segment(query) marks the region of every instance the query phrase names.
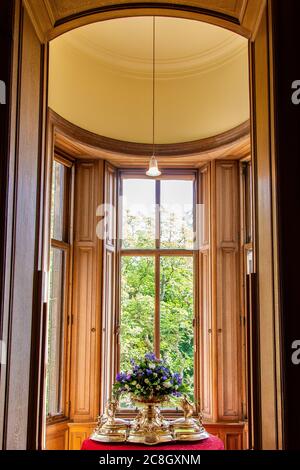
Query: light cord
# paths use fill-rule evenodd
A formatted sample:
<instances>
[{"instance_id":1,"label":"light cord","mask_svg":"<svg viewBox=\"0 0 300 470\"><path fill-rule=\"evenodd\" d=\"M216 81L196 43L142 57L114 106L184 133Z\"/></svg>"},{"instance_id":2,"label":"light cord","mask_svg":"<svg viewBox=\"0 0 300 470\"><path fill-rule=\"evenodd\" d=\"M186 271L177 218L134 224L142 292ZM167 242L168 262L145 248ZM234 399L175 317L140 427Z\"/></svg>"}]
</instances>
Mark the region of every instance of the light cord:
<instances>
[{"instance_id":1,"label":"light cord","mask_svg":"<svg viewBox=\"0 0 300 470\"><path fill-rule=\"evenodd\" d=\"M152 91L153 99L153 107L152 111L153 113L152 132L153 130L152 137L152 143L153 157L155 154L155 110L156 92L156 85L155 81L156 77L156 29L156 18L157 17L153 16L153 55L152 53L153 59L153 69L152 83L153 87Z\"/></svg>"}]
</instances>

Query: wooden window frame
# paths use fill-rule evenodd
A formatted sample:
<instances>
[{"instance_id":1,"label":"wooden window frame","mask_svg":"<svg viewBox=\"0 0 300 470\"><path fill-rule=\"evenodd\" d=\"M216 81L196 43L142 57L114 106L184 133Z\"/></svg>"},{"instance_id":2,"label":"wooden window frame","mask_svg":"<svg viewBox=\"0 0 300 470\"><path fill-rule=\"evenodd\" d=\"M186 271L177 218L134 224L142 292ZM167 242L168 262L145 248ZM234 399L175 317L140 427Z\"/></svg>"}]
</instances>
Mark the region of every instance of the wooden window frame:
<instances>
[{"instance_id":1,"label":"wooden window frame","mask_svg":"<svg viewBox=\"0 0 300 470\"><path fill-rule=\"evenodd\" d=\"M62 340L63 344L63 356L61 364L63 372L60 385L61 391L61 402L62 412L57 414L48 414L46 417L46 424L49 425L58 423L69 420L70 414L70 385L71 363L71 331L73 320L71 312L72 298L72 282L73 260L73 231L74 209L74 190L75 168L74 161L64 157L55 152L52 162L51 171L51 178L50 191L52 191L53 165L55 161L69 170L65 179L65 191L63 205L64 205L63 226L63 240L59 240L54 238L50 238L50 250L53 248L60 250L64 253L64 278L63 282L64 286L63 295L62 321L64 326L64 331Z\"/></svg>"},{"instance_id":2,"label":"wooden window frame","mask_svg":"<svg viewBox=\"0 0 300 470\"><path fill-rule=\"evenodd\" d=\"M199 248L195 247L191 249L166 249L160 247L160 236L156 232L155 248L151 249L142 249L122 248L120 238L121 230L120 222L122 215L122 208L120 203L120 199L123 194L123 190L122 183L124 179L150 179L145 174L144 170L138 169L123 169L118 171L118 182L117 189L118 193L117 242L118 251L117 262L117 286L116 290L117 306L116 332L117 336L116 341L116 359L115 370L119 371L120 367L120 339L121 309L121 261L123 256L148 257L154 257L155 271L154 277L155 290L154 333L154 352L158 358L160 355L160 259L167 256L188 257L193 258L193 301L194 355L194 396L197 412L200 411L200 403L201 401L197 370L200 366L199 361L199 328L200 324L199 317L199 302L198 298L199 290L198 286L199 280ZM198 199L198 170L192 169L168 169L163 171L163 175L152 179L156 181L155 188L155 201L156 207L160 207L161 201L161 186L160 181L176 179L181 180L193 180L193 202L194 224L194 234L197 230L196 207ZM178 408L174 409L164 409L163 414L168 417L178 416L179 412ZM119 416L130 416L137 411L133 409L120 409ZM160 229L160 211L156 209L155 218L155 227L156 231ZM197 233L196 240L199 238Z\"/></svg>"},{"instance_id":3,"label":"wooden window frame","mask_svg":"<svg viewBox=\"0 0 300 470\"><path fill-rule=\"evenodd\" d=\"M254 272L254 213L252 177L253 170L251 157L249 156L239 161L240 171L240 250L240 291L241 313L241 320L242 360L241 364L242 384L242 416L243 420L249 419L248 412L248 402L249 398L248 393L249 389L248 358L247 344L249 332L249 301L247 289L250 281L249 280ZM247 257L249 252L252 252L253 259L252 273L248 269Z\"/></svg>"}]
</instances>

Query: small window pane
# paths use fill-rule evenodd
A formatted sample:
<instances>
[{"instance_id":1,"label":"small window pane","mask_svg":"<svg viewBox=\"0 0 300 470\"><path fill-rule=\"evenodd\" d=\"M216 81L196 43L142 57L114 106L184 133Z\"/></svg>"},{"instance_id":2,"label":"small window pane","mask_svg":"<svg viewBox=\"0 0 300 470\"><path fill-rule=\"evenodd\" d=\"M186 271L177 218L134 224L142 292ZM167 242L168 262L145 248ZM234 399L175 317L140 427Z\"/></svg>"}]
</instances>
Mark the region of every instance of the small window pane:
<instances>
[{"instance_id":1,"label":"small window pane","mask_svg":"<svg viewBox=\"0 0 300 470\"><path fill-rule=\"evenodd\" d=\"M67 241L67 236L65 224L65 217L67 209L66 190L66 183L67 173L69 169L60 163L54 160L53 164L52 185L51 222L51 238L61 241Z\"/></svg>"},{"instance_id":2,"label":"small window pane","mask_svg":"<svg viewBox=\"0 0 300 470\"><path fill-rule=\"evenodd\" d=\"M148 257L133 257L123 256L121 270L122 277L121 288L121 316L120 335L121 339L120 350L120 370L128 370L131 368L130 359L140 360L146 352L153 351L155 293L154 268L155 270L154 258ZM121 402L121 406L129 406L126 400Z\"/></svg>"},{"instance_id":3,"label":"small window pane","mask_svg":"<svg viewBox=\"0 0 300 470\"><path fill-rule=\"evenodd\" d=\"M160 214L161 224L160 230L161 234L161 248L182 249L193 249L193 241L194 237L193 228L193 181L175 180L163 180L161 183L161 210Z\"/></svg>"},{"instance_id":4,"label":"small window pane","mask_svg":"<svg viewBox=\"0 0 300 470\"><path fill-rule=\"evenodd\" d=\"M155 270L154 258L148 257L139 257L123 256L121 270L122 275L121 290L121 317L120 334L121 340L120 349L120 370L126 371L131 369L130 359L140 360L146 353L153 350L155 293L154 268ZM121 408L130 408L132 405L127 396L120 403Z\"/></svg>"},{"instance_id":5,"label":"small window pane","mask_svg":"<svg viewBox=\"0 0 300 470\"><path fill-rule=\"evenodd\" d=\"M63 382L64 332L64 323L63 319L64 303L65 271L65 255L64 251L55 248L51 248L50 259L49 297L48 341L47 387L47 396L46 405L47 415L54 416L62 413L62 390Z\"/></svg>"},{"instance_id":6,"label":"small window pane","mask_svg":"<svg viewBox=\"0 0 300 470\"><path fill-rule=\"evenodd\" d=\"M251 249L247 250L246 251L246 274L250 275L250 274L254 273L253 256L253 250Z\"/></svg>"},{"instance_id":7,"label":"small window pane","mask_svg":"<svg viewBox=\"0 0 300 470\"><path fill-rule=\"evenodd\" d=\"M166 256L161 258L160 283L160 325L161 347L161 356L166 359L172 371L179 372L183 374L184 381L188 389L188 395L192 400L194 396L194 335L193 320L194 316L193 295L193 257L172 257Z\"/></svg>"},{"instance_id":8,"label":"small window pane","mask_svg":"<svg viewBox=\"0 0 300 470\"><path fill-rule=\"evenodd\" d=\"M123 213L123 218L122 231L121 235L123 248L128 248L147 249L155 247L155 181L143 179L123 179L123 197L122 201Z\"/></svg>"},{"instance_id":9,"label":"small window pane","mask_svg":"<svg viewBox=\"0 0 300 470\"><path fill-rule=\"evenodd\" d=\"M246 168L245 189L245 218L246 238L245 243L251 243L253 240L253 224L252 215L253 211L252 206L252 167L251 163L248 163Z\"/></svg>"},{"instance_id":10,"label":"small window pane","mask_svg":"<svg viewBox=\"0 0 300 470\"><path fill-rule=\"evenodd\" d=\"M154 312L155 300L154 263L154 258L150 257L135 257L123 256L122 261L121 306L121 338L122 336L120 370L130 368L130 358L139 359L146 353L153 350Z\"/></svg>"}]
</instances>

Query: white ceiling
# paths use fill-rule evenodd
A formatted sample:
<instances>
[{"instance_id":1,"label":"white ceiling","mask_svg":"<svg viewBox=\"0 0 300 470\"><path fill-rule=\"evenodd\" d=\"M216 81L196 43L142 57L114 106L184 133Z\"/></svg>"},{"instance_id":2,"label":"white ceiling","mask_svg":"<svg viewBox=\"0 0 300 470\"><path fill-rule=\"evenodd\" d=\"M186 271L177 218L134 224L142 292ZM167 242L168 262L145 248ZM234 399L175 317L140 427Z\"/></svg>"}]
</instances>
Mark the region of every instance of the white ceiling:
<instances>
[{"instance_id":1,"label":"white ceiling","mask_svg":"<svg viewBox=\"0 0 300 470\"><path fill-rule=\"evenodd\" d=\"M158 78L180 76L218 68L238 54L242 54L247 46L247 42L244 38L229 31L206 23L188 20L182 20L175 18L157 17L156 22L156 52L157 74ZM72 31L64 36L64 40L68 42L71 46L78 49L104 64L125 73L149 76L152 72L152 62L153 46L152 41L153 27L152 18L147 17L111 20L86 26Z\"/></svg>"},{"instance_id":2,"label":"white ceiling","mask_svg":"<svg viewBox=\"0 0 300 470\"><path fill-rule=\"evenodd\" d=\"M50 45L49 105L55 111L75 124L93 132L117 139L138 142L150 142L152 133L152 17L133 17L112 20L96 23L73 30L55 39ZM169 143L195 140L219 134L239 125L249 118L248 75L248 57L247 40L227 30L203 22L159 16L156 20L156 52L157 60L156 143Z\"/></svg>"}]
</instances>

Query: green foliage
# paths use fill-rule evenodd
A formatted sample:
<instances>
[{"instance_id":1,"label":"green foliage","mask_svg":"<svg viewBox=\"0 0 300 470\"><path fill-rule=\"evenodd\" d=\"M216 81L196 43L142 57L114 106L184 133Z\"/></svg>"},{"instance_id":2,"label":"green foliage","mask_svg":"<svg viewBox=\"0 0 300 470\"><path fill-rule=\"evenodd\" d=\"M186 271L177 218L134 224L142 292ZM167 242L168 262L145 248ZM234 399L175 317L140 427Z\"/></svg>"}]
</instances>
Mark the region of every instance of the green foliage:
<instances>
[{"instance_id":1,"label":"green foliage","mask_svg":"<svg viewBox=\"0 0 300 470\"><path fill-rule=\"evenodd\" d=\"M121 273L122 279L121 304L121 329L120 333L121 337L121 370L127 370L130 366L131 357L137 361L149 351L153 351L154 317L154 299L155 295L154 274L154 259L146 257L126 257L122 257L122 269Z\"/></svg>"},{"instance_id":2,"label":"green foliage","mask_svg":"<svg viewBox=\"0 0 300 470\"><path fill-rule=\"evenodd\" d=\"M181 373L188 390L189 397L193 398L194 353L193 342L194 331L193 326L193 259L189 257L163 257L161 260L160 314L161 320L160 326L161 342L161 354L167 361L172 369Z\"/></svg>"},{"instance_id":3,"label":"green foliage","mask_svg":"<svg viewBox=\"0 0 300 470\"><path fill-rule=\"evenodd\" d=\"M155 222L154 217L147 217L141 214L132 215L129 210L125 210L123 228L124 233L123 244L123 248L151 249L155 247Z\"/></svg>"},{"instance_id":4,"label":"green foliage","mask_svg":"<svg viewBox=\"0 0 300 470\"><path fill-rule=\"evenodd\" d=\"M167 362L171 370L182 373L187 390L187 394L192 400L194 393L194 378L193 307L193 257L161 256L160 261L160 323L161 355ZM154 280L155 264L154 257L138 257L122 256L121 313L121 351L120 366L121 370L129 370L131 357L137 362L149 351L153 351L155 296L155 284ZM151 232L143 229L151 226L151 220L143 220L142 226L140 217L127 214L128 233L132 234L129 246L134 243L135 247L150 247L152 243ZM176 219L171 228L170 247L174 247L174 238L181 241L185 234L180 227L175 235ZM167 233L167 227L163 227L164 232ZM164 248L168 247L164 242Z\"/></svg>"}]
</instances>

